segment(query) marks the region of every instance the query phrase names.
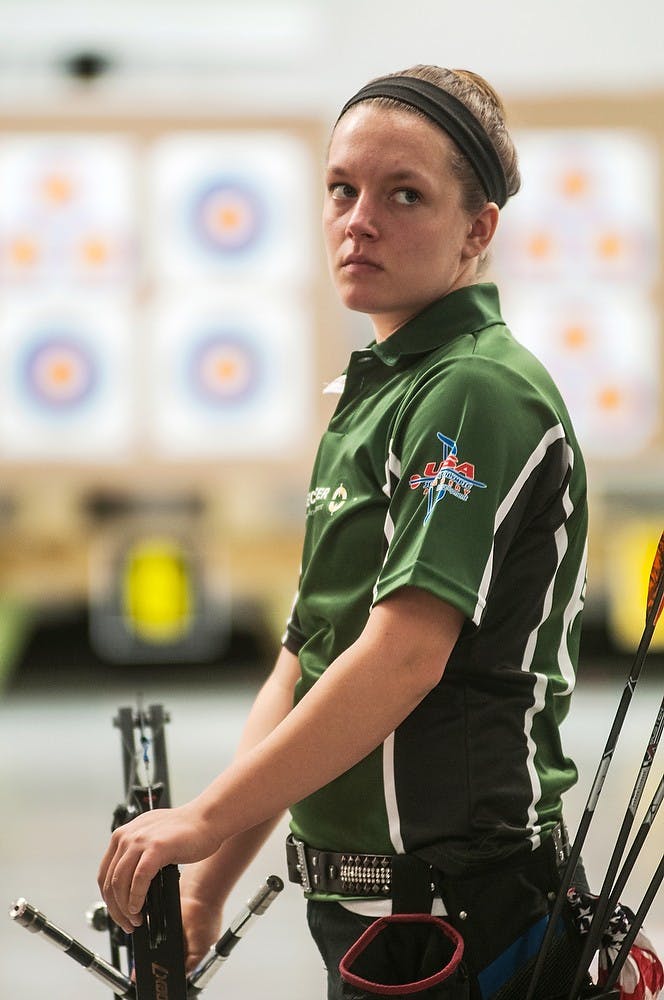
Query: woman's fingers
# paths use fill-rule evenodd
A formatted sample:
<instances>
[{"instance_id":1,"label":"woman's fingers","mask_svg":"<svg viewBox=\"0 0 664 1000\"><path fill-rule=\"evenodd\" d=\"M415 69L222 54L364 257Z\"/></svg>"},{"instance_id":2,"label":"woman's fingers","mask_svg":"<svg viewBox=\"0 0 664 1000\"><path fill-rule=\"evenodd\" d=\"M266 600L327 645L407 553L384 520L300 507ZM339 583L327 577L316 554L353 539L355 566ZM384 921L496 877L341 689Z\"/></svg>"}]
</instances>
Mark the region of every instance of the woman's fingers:
<instances>
[{"instance_id":1,"label":"woman's fingers","mask_svg":"<svg viewBox=\"0 0 664 1000\"><path fill-rule=\"evenodd\" d=\"M141 923L140 908L138 912L130 913L129 908L129 895L135 862L129 854L118 854L113 859L101 884L102 895L107 905L110 917L129 934Z\"/></svg>"},{"instance_id":2,"label":"woman's fingers","mask_svg":"<svg viewBox=\"0 0 664 1000\"><path fill-rule=\"evenodd\" d=\"M142 923L141 913L150 884L162 866L160 862L154 858L154 851L147 850L141 854L134 868L129 888L127 904L127 913L132 923Z\"/></svg>"},{"instance_id":3,"label":"woman's fingers","mask_svg":"<svg viewBox=\"0 0 664 1000\"><path fill-rule=\"evenodd\" d=\"M216 831L200 821L195 809L180 807L176 809L161 809L142 814L113 832L108 849L102 859L98 874L98 884L112 920L129 933L142 922L141 912L150 883L161 868L168 864L177 864L202 860L217 849Z\"/></svg>"},{"instance_id":4,"label":"woman's fingers","mask_svg":"<svg viewBox=\"0 0 664 1000\"><path fill-rule=\"evenodd\" d=\"M98 884L111 917L126 932L131 933L142 921L141 912L150 883L161 866L158 855L150 843L145 847L142 831L130 830L130 824L115 831L100 866L98 877Z\"/></svg>"}]
</instances>

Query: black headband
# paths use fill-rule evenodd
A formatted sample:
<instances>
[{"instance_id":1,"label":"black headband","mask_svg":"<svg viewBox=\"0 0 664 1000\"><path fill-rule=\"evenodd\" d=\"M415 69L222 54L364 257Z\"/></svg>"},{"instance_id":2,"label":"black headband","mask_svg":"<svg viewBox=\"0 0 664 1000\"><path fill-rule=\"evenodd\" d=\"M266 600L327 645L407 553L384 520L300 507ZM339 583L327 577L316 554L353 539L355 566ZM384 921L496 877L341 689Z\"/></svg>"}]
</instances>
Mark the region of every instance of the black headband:
<instances>
[{"instance_id":1,"label":"black headband","mask_svg":"<svg viewBox=\"0 0 664 1000\"><path fill-rule=\"evenodd\" d=\"M488 198L502 208L508 199L507 183L502 163L485 129L464 103L443 89L425 80L407 76L393 76L380 78L363 87L343 107L338 120L353 106L365 100L380 97L392 98L419 110L448 133L471 164Z\"/></svg>"}]
</instances>

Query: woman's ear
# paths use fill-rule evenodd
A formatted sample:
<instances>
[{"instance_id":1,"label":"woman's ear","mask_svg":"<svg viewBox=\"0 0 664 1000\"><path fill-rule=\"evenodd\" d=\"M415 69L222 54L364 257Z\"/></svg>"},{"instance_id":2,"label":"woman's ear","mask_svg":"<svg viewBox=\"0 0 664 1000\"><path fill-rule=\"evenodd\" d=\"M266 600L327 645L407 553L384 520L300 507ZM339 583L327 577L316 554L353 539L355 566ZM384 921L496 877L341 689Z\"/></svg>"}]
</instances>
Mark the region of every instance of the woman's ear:
<instances>
[{"instance_id":1,"label":"woman's ear","mask_svg":"<svg viewBox=\"0 0 664 1000\"><path fill-rule=\"evenodd\" d=\"M464 245L464 256L470 259L479 256L486 251L495 233L498 224L500 212L498 206L493 202L487 202L477 216L473 220Z\"/></svg>"}]
</instances>

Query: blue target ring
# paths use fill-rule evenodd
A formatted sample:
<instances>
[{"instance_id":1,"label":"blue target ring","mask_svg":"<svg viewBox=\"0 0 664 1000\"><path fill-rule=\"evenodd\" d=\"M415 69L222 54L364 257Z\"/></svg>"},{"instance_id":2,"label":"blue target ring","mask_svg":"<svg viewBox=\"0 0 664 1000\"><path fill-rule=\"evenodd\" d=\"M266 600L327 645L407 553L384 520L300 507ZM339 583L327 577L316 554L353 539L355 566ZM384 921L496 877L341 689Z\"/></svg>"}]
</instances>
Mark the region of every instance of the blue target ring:
<instances>
[{"instance_id":1,"label":"blue target ring","mask_svg":"<svg viewBox=\"0 0 664 1000\"><path fill-rule=\"evenodd\" d=\"M237 334L223 331L209 334L198 341L190 353L187 365L187 381L191 393L198 402L217 410L231 409L251 401L258 391L263 377L262 365L259 353L247 338Z\"/></svg>"},{"instance_id":2,"label":"blue target ring","mask_svg":"<svg viewBox=\"0 0 664 1000\"><path fill-rule=\"evenodd\" d=\"M194 198L191 210L192 227L197 241L209 252L222 256L231 256L248 251L263 239L267 218L267 213L263 200L256 190L231 178L218 178L204 187Z\"/></svg>"},{"instance_id":3,"label":"blue target ring","mask_svg":"<svg viewBox=\"0 0 664 1000\"><path fill-rule=\"evenodd\" d=\"M100 381L98 364L87 345L79 339L67 333L51 332L36 336L19 361L19 382L29 401L50 413L68 414L77 411L89 401Z\"/></svg>"}]
</instances>

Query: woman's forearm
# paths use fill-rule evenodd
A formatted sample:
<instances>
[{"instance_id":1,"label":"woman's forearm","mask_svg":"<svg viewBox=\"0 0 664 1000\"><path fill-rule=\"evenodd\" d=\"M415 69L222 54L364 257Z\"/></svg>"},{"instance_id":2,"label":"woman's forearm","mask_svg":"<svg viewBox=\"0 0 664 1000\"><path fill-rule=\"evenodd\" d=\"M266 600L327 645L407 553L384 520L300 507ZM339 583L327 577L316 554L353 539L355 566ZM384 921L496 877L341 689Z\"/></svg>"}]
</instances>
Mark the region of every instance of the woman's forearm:
<instances>
[{"instance_id":1,"label":"woman's forearm","mask_svg":"<svg viewBox=\"0 0 664 1000\"><path fill-rule=\"evenodd\" d=\"M220 908L236 883L263 845L283 815L283 810L255 826L227 839L214 854L200 862L184 867L180 884L182 894ZM256 697L244 728L237 750L236 759L240 758L266 737L288 714L292 708L294 686L300 674L297 657L282 647L272 672Z\"/></svg>"}]
</instances>

